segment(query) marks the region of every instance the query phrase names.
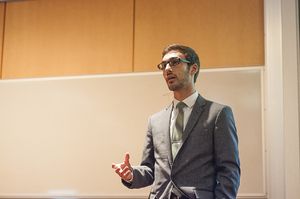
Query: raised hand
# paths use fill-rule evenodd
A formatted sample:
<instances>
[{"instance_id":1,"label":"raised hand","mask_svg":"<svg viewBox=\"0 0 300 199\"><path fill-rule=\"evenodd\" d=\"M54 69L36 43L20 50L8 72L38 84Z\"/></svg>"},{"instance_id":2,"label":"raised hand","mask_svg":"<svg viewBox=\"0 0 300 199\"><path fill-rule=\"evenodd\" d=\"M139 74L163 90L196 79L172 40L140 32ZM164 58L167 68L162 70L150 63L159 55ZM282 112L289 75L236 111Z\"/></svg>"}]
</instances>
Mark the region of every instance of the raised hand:
<instances>
[{"instance_id":1,"label":"raised hand","mask_svg":"<svg viewBox=\"0 0 300 199\"><path fill-rule=\"evenodd\" d=\"M130 153L126 153L124 162L119 164L115 164L115 163L112 164L112 168L116 170L115 171L122 179L126 181L130 181L132 179L133 175L131 171L131 166L129 162L130 155L128 154Z\"/></svg>"}]
</instances>

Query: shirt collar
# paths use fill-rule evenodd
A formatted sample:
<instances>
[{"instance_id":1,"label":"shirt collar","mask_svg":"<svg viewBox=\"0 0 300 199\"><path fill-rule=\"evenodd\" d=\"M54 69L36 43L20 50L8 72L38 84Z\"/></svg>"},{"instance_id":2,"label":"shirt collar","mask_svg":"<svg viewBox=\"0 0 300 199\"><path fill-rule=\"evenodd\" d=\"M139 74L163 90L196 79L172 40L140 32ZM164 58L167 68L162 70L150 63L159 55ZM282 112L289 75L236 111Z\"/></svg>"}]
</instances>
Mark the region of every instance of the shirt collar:
<instances>
[{"instance_id":1,"label":"shirt collar","mask_svg":"<svg viewBox=\"0 0 300 199\"><path fill-rule=\"evenodd\" d=\"M181 102L184 102L188 107L192 108L190 107L193 107L198 97L198 93L196 90L193 94L186 98ZM180 101L174 98L174 106L175 108Z\"/></svg>"}]
</instances>

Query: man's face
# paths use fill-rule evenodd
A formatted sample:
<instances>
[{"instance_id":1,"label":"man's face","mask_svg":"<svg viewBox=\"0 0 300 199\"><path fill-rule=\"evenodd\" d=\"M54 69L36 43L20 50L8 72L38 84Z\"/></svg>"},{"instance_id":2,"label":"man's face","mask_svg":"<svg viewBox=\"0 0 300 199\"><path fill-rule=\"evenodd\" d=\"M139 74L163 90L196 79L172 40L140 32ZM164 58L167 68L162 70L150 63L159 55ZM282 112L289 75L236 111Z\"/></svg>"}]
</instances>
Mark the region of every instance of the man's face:
<instances>
[{"instance_id":1,"label":"man's face","mask_svg":"<svg viewBox=\"0 0 300 199\"><path fill-rule=\"evenodd\" d=\"M191 84L191 79L190 71L188 67L188 64L184 62L180 62L179 64L175 66L170 66L168 63L166 67L163 71L163 75L170 90L173 91L179 91L180 89L184 89L186 86ZM163 62L167 62L172 58L176 57L180 58L185 59L185 56L181 53L177 51L170 51L170 52L166 54L163 58Z\"/></svg>"}]
</instances>

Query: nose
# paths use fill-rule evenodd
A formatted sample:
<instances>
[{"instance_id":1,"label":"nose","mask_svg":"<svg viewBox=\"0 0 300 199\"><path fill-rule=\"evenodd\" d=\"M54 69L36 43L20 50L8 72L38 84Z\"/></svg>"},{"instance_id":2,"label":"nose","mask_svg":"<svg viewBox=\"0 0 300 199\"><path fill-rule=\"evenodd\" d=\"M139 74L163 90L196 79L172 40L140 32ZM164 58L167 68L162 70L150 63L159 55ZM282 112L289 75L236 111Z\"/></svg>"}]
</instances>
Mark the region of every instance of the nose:
<instances>
[{"instance_id":1,"label":"nose","mask_svg":"<svg viewBox=\"0 0 300 199\"><path fill-rule=\"evenodd\" d=\"M165 69L166 70L170 70L171 68L170 64L168 63L167 62Z\"/></svg>"}]
</instances>

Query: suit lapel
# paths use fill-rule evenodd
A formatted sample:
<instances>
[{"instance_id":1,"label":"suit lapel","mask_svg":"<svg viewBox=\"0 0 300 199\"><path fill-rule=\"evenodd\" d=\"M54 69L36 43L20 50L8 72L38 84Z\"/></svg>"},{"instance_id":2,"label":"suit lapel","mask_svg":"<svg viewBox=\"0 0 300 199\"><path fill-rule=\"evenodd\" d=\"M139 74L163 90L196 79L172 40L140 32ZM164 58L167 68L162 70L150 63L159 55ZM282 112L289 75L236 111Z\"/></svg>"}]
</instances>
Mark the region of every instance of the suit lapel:
<instances>
[{"instance_id":1,"label":"suit lapel","mask_svg":"<svg viewBox=\"0 0 300 199\"><path fill-rule=\"evenodd\" d=\"M166 111L162 119L163 129L164 134L163 135L164 143L166 143L166 148L168 151L168 159L171 166L172 162L172 156L171 145L170 130L171 118L173 107L173 103L168 107L167 106Z\"/></svg>"},{"instance_id":2,"label":"suit lapel","mask_svg":"<svg viewBox=\"0 0 300 199\"><path fill-rule=\"evenodd\" d=\"M202 105L203 107L206 103L206 100L199 94L197 99L195 103L192 111L185 129L183 133L182 141L183 145L185 141L191 132L195 125L199 120L199 118L204 109L203 109Z\"/></svg>"}]
</instances>

